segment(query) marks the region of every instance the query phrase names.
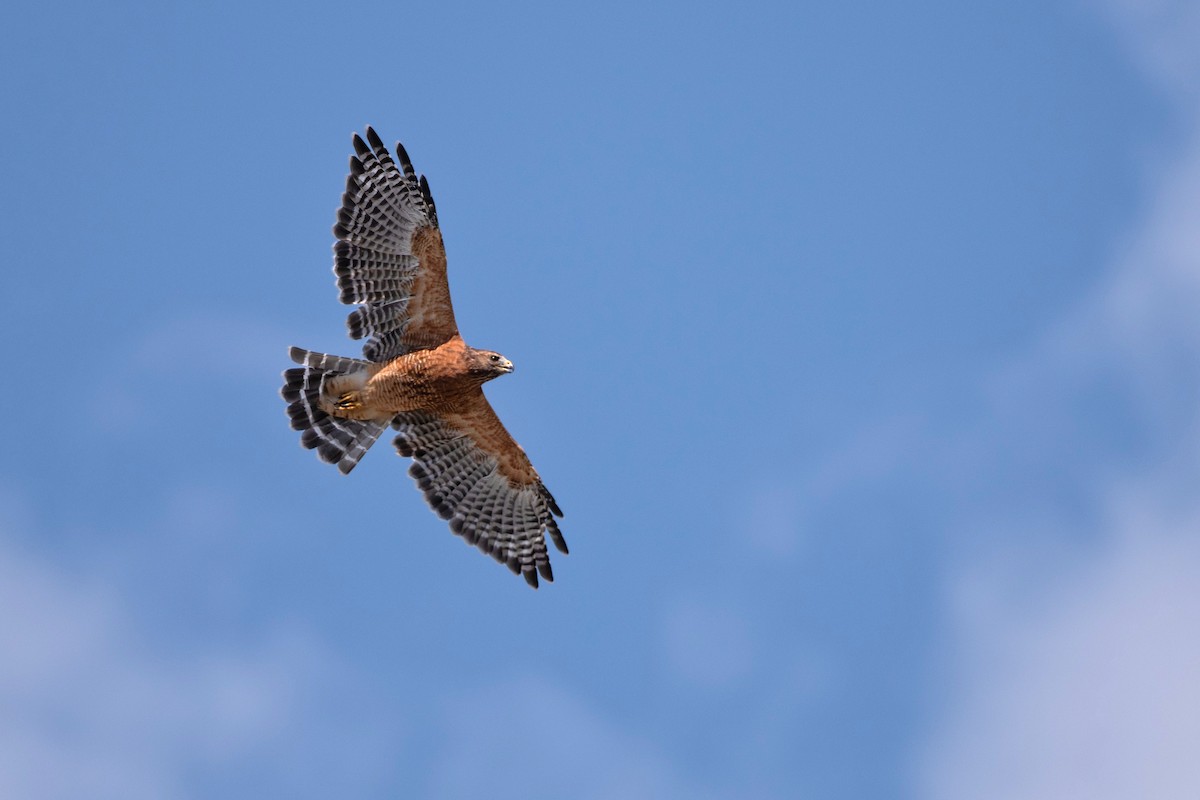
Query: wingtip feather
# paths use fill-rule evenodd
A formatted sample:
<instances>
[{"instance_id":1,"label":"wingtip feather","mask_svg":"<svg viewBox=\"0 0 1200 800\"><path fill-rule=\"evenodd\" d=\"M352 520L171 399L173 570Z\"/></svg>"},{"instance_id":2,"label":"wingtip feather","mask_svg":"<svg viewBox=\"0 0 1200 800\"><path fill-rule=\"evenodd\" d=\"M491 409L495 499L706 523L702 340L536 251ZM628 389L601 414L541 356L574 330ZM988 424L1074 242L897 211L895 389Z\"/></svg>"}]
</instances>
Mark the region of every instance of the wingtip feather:
<instances>
[{"instance_id":1,"label":"wingtip feather","mask_svg":"<svg viewBox=\"0 0 1200 800\"><path fill-rule=\"evenodd\" d=\"M368 143L375 152L386 151L386 149L381 139L371 125L367 125L365 131Z\"/></svg>"}]
</instances>

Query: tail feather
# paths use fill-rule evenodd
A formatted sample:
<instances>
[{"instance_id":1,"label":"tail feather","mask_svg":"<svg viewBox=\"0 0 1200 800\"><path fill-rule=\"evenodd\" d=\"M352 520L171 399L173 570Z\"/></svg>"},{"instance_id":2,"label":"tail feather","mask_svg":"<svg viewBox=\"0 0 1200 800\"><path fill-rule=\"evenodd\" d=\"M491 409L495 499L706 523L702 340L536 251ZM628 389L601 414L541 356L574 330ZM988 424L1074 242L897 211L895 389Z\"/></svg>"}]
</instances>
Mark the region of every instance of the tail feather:
<instances>
[{"instance_id":1,"label":"tail feather","mask_svg":"<svg viewBox=\"0 0 1200 800\"><path fill-rule=\"evenodd\" d=\"M314 449L322 460L336 465L342 474L348 474L388 426L391 420L356 420L332 416L321 407L321 397L327 379L359 369L370 364L361 360L316 353L293 347L290 351L291 359L303 366L286 370L281 395L288 404L287 411L293 429L302 432L301 443L305 448Z\"/></svg>"},{"instance_id":2,"label":"tail feather","mask_svg":"<svg viewBox=\"0 0 1200 800\"><path fill-rule=\"evenodd\" d=\"M298 347L290 347L288 356L297 364L330 372L345 373L354 371L360 368L370 366L372 362L354 358L329 355L305 350Z\"/></svg>"}]
</instances>

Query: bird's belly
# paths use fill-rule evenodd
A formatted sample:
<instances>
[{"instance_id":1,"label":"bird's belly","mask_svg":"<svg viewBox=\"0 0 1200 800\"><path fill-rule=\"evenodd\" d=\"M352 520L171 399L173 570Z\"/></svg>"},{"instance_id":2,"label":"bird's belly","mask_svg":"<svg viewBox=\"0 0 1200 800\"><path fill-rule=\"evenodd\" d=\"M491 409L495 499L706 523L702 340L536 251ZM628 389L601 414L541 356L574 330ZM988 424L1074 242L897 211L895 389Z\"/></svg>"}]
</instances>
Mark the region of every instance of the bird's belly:
<instances>
[{"instance_id":1,"label":"bird's belly","mask_svg":"<svg viewBox=\"0 0 1200 800\"><path fill-rule=\"evenodd\" d=\"M367 387L367 404L380 411L391 413L425 410L443 410L453 407L457 399L471 387L466 377L429 370L418 364L409 365L399 364L395 370L390 365L372 378Z\"/></svg>"}]
</instances>

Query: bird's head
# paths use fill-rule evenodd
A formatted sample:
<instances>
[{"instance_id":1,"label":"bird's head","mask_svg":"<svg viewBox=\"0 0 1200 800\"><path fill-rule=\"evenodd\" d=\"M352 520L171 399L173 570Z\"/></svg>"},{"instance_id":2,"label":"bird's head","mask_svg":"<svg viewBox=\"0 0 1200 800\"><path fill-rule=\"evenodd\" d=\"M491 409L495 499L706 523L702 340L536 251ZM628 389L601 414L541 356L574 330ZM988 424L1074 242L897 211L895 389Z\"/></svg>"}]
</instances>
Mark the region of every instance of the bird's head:
<instances>
[{"instance_id":1,"label":"bird's head","mask_svg":"<svg viewBox=\"0 0 1200 800\"><path fill-rule=\"evenodd\" d=\"M504 374L513 372L514 367L511 361L495 351L473 349L471 353L471 372L479 377L484 381L490 380Z\"/></svg>"}]
</instances>

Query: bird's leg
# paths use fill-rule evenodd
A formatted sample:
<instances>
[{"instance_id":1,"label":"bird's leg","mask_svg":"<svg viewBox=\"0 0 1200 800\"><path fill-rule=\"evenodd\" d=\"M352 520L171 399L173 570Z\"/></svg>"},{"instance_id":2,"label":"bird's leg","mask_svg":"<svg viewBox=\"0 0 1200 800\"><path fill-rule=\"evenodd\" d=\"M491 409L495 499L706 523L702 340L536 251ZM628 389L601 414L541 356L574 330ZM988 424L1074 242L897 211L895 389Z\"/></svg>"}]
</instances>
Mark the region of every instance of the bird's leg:
<instances>
[{"instance_id":1,"label":"bird's leg","mask_svg":"<svg viewBox=\"0 0 1200 800\"><path fill-rule=\"evenodd\" d=\"M354 419L364 419L373 416L367 409L364 396L367 380L366 373L351 373L330 378L326 381L321 399L322 409L333 416Z\"/></svg>"}]
</instances>

